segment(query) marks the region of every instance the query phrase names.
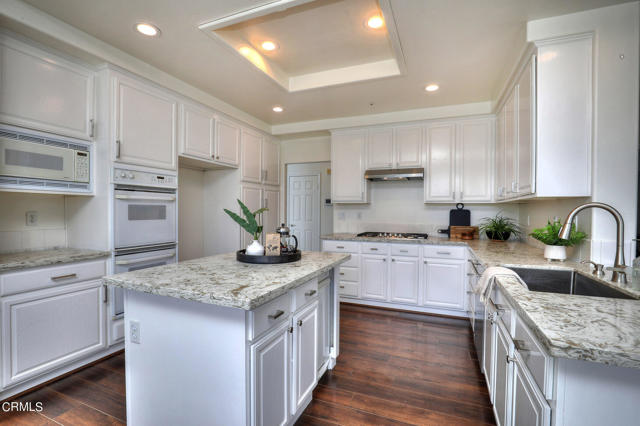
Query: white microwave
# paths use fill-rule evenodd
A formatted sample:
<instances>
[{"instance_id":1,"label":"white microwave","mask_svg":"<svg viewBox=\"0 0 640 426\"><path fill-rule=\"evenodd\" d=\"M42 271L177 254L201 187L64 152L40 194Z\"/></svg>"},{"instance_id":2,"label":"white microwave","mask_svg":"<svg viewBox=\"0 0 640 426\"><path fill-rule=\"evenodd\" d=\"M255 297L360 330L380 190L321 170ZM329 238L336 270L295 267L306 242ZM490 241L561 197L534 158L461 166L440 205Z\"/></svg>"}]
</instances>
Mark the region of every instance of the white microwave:
<instances>
[{"instance_id":1,"label":"white microwave","mask_svg":"<svg viewBox=\"0 0 640 426\"><path fill-rule=\"evenodd\" d=\"M89 149L81 146L62 143L43 143L0 137L0 175L22 178L42 179L85 183L89 182L90 170L90 154Z\"/></svg>"}]
</instances>

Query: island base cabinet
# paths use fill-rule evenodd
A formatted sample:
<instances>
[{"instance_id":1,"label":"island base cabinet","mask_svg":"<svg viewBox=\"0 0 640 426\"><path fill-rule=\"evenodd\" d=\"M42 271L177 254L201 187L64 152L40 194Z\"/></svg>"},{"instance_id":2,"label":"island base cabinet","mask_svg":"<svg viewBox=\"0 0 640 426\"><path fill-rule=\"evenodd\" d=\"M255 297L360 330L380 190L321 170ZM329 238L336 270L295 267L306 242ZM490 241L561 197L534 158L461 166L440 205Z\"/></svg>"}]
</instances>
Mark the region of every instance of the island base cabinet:
<instances>
[{"instance_id":1,"label":"island base cabinet","mask_svg":"<svg viewBox=\"0 0 640 426\"><path fill-rule=\"evenodd\" d=\"M513 401L512 406L511 425L520 425L543 426L549 425L550 419L550 407L544 397L537 388L533 379L527 371L522 359L516 354L513 370L513 384L512 395Z\"/></svg>"},{"instance_id":2,"label":"island base cabinet","mask_svg":"<svg viewBox=\"0 0 640 426\"><path fill-rule=\"evenodd\" d=\"M293 368L294 372L293 379L293 401L291 413L293 415L303 406L311 394L317 382L317 370L316 359L318 339L318 301L312 302L312 304L293 315Z\"/></svg>"},{"instance_id":3,"label":"island base cabinet","mask_svg":"<svg viewBox=\"0 0 640 426\"><path fill-rule=\"evenodd\" d=\"M494 380L495 389L494 394L494 412L498 426L507 426L510 413L511 393L512 364L510 355L510 346L508 334L498 323L496 336L494 367L495 371Z\"/></svg>"},{"instance_id":4,"label":"island base cabinet","mask_svg":"<svg viewBox=\"0 0 640 426\"><path fill-rule=\"evenodd\" d=\"M2 387L9 387L86 357L106 348L106 337L104 317L104 288L100 280L90 281L8 296L1 299L2 321Z\"/></svg>"}]
</instances>

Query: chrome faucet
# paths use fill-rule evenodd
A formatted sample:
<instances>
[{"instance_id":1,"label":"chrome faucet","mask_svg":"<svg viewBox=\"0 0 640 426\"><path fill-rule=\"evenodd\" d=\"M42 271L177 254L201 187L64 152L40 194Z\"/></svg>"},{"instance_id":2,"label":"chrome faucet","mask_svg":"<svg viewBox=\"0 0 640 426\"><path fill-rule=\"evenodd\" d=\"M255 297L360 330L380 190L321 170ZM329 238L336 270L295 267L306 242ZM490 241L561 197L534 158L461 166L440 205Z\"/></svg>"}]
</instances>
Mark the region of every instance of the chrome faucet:
<instances>
[{"instance_id":1,"label":"chrome faucet","mask_svg":"<svg viewBox=\"0 0 640 426\"><path fill-rule=\"evenodd\" d=\"M624 242L624 222L620 213L614 208L608 204L596 202L590 202L576 207L570 212L558 234L561 239L569 240L572 227L572 225L576 215L581 211L588 208L600 208L607 211L613 215L615 219L617 228L616 245L616 251L614 264L611 269L613 272L611 281L619 283L627 283L625 268L624 250L623 246Z\"/></svg>"}]
</instances>

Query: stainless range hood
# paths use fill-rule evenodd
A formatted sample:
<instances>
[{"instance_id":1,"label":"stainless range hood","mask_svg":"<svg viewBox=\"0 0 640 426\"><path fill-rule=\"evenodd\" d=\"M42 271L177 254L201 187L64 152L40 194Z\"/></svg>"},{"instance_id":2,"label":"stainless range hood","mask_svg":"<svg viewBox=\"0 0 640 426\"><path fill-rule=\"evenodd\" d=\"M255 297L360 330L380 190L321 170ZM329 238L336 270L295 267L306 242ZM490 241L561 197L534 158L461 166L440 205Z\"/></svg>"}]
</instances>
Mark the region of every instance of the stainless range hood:
<instances>
[{"instance_id":1,"label":"stainless range hood","mask_svg":"<svg viewBox=\"0 0 640 426\"><path fill-rule=\"evenodd\" d=\"M420 180L424 179L424 168L404 168L402 169L372 170L365 171L365 179L372 181L399 181Z\"/></svg>"}]
</instances>

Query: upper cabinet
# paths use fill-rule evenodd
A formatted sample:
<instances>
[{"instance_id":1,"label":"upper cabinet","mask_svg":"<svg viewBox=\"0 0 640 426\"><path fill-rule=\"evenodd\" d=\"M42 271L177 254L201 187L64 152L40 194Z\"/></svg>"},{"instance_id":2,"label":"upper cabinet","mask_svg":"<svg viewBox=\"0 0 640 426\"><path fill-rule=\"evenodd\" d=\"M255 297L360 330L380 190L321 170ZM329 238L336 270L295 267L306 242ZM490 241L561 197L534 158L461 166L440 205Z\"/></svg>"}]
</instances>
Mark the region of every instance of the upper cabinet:
<instances>
[{"instance_id":1,"label":"upper cabinet","mask_svg":"<svg viewBox=\"0 0 640 426\"><path fill-rule=\"evenodd\" d=\"M148 84L120 74L114 73L113 79L114 105L115 109L114 132L115 145L114 154L115 160L123 163L154 167L172 170L176 169L177 149L177 100L169 93Z\"/></svg>"},{"instance_id":2,"label":"upper cabinet","mask_svg":"<svg viewBox=\"0 0 640 426\"><path fill-rule=\"evenodd\" d=\"M391 169L394 165L393 133L392 129L373 129L368 132L367 153L367 163L366 167L370 169Z\"/></svg>"},{"instance_id":3,"label":"upper cabinet","mask_svg":"<svg viewBox=\"0 0 640 426\"><path fill-rule=\"evenodd\" d=\"M355 131L333 132L331 140L331 153L332 175L331 183L332 187L332 200L336 203L366 203L368 198L367 189L368 185L364 178L367 137L367 130L359 130Z\"/></svg>"},{"instance_id":4,"label":"upper cabinet","mask_svg":"<svg viewBox=\"0 0 640 426\"><path fill-rule=\"evenodd\" d=\"M391 128L378 128L369 130L368 134L367 149L367 161L366 168L371 169L386 169L410 167L420 167L422 164L422 141L423 127L419 125L413 125L411 126L403 126Z\"/></svg>"},{"instance_id":5,"label":"upper cabinet","mask_svg":"<svg viewBox=\"0 0 640 426\"><path fill-rule=\"evenodd\" d=\"M240 162L240 152L241 130L238 124L223 118L218 118L216 123L215 144L215 160L217 163L224 164L234 167L238 167Z\"/></svg>"},{"instance_id":6,"label":"upper cabinet","mask_svg":"<svg viewBox=\"0 0 640 426\"><path fill-rule=\"evenodd\" d=\"M280 160L280 148L278 142L266 138L263 139L262 154L262 183L270 185L279 185L280 181L280 166L279 168Z\"/></svg>"},{"instance_id":7,"label":"upper cabinet","mask_svg":"<svg viewBox=\"0 0 640 426\"><path fill-rule=\"evenodd\" d=\"M451 123L435 123L427 126L426 133L426 157L424 191L425 191L425 202L454 202L456 198L455 167L455 124Z\"/></svg>"},{"instance_id":8,"label":"upper cabinet","mask_svg":"<svg viewBox=\"0 0 640 426\"><path fill-rule=\"evenodd\" d=\"M243 181L248 182L271 185L279 185L280 181L280 149L278 143L251 130L243 129L241 133L241 140L242 164L241 168Z\"/></svg>"},{"instance_id":9,"label":"upper cabinet","mask_svg":"<svg viewBox=\"0 0 640 426\"><path fill-rule=\"evenodd\" d=\"M0 34L0 93L0 122L56 134L84 139L92 139L94 135L94 77L91 71L77 64Z\"/></svg>"}]
</instances>

